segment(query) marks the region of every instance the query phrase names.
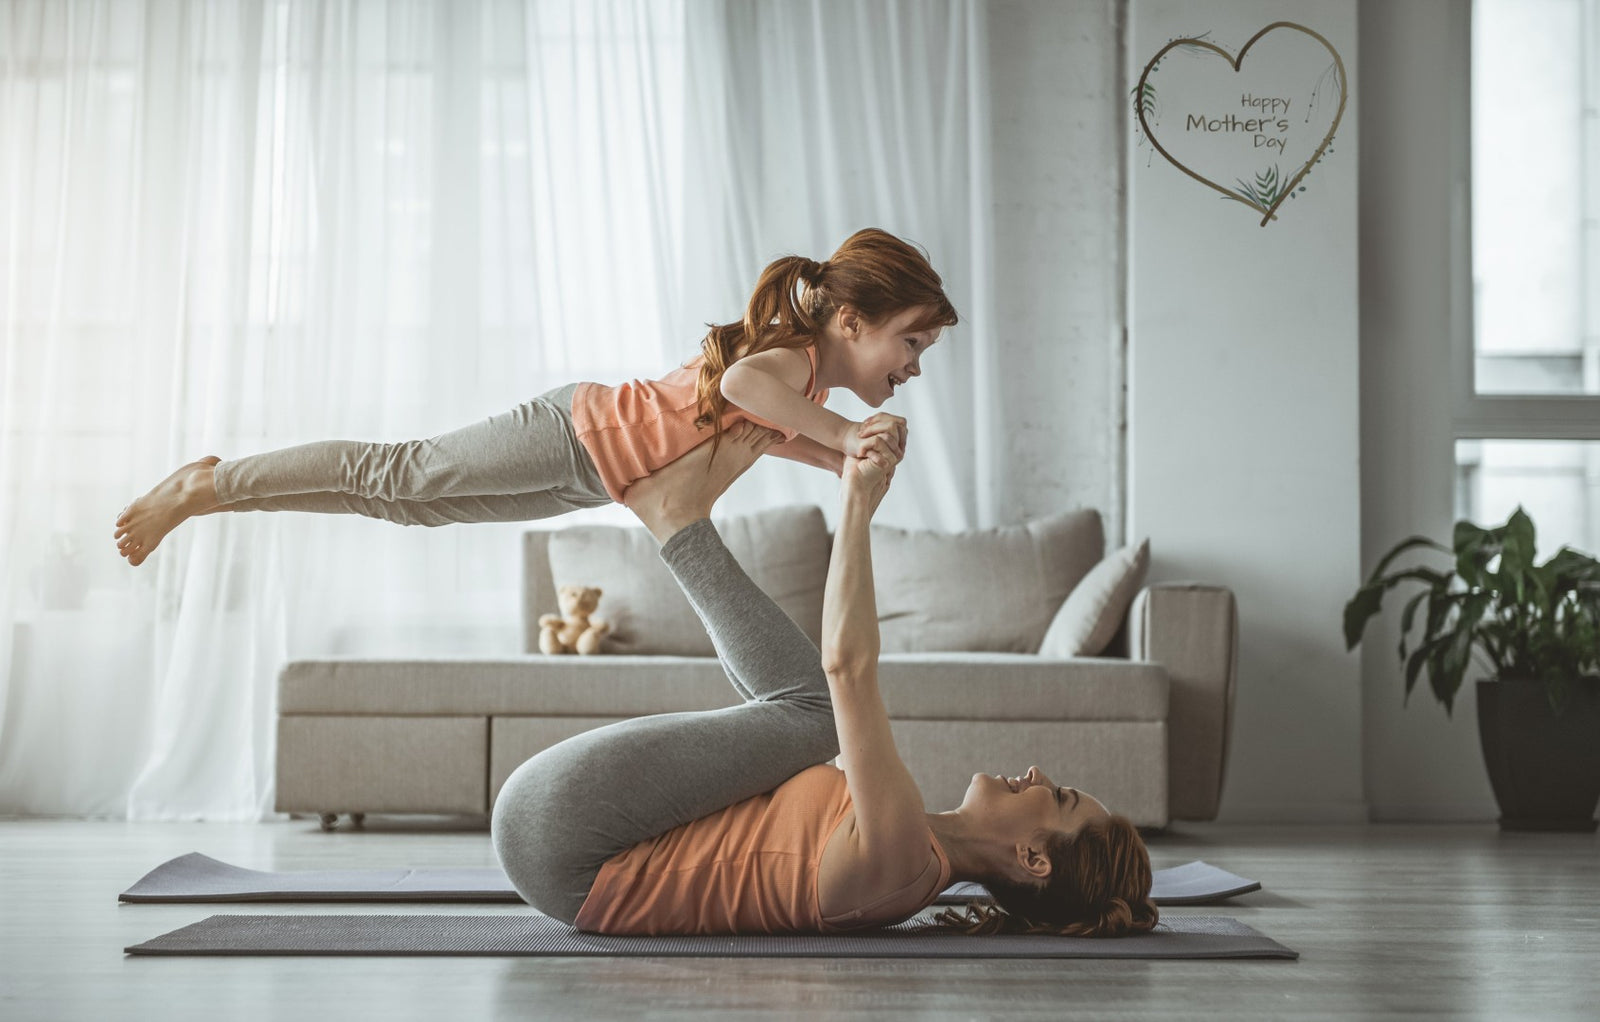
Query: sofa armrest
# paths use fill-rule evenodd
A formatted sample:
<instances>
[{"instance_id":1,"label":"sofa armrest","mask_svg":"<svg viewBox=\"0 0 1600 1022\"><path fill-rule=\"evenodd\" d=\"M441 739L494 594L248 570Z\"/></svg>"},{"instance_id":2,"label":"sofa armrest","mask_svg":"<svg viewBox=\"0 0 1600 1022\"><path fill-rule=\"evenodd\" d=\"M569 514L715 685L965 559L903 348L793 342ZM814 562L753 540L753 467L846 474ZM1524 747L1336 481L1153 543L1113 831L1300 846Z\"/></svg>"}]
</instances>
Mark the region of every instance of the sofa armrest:
<instances>
[{"instance_id":1,"label":"sofa armrest","mask_svg":"<svg viewBox=\"0 0 1600 1022\"><path fill-rule=\"evenodd\" d=\"M540 653L538 619L541 614L555 611L557 607L557 596L551 574L549 555L550 530L528 530L523 533L522 611L524 628L524 653L533 654Z\"/></svg>"},{"instance_id":2,"label":"sofa armrest","mask_svg":"<svg viewBox=\"0 0 1600 1022\"><path fill-rule=\"evenodd\" d=\"M1170 678L1170 706L1167 724L1170 816L1175 819L1208 820L1216 817L1226 765L1237 669L1238 626L1235 596L1227 587L1191 582L1170 582L1151 585L1135 596L1128 623L1129 658L1162 664Z\"/></svg>"}]
</instances>

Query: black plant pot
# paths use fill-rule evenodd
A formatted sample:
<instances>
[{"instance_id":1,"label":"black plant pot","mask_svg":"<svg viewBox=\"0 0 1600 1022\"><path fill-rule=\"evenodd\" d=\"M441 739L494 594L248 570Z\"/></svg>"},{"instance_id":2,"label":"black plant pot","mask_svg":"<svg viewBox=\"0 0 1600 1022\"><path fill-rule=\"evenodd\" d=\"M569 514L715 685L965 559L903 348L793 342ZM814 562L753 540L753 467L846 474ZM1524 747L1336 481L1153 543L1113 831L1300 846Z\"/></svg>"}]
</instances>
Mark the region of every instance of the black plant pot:
<instances>
[{"instance_id":1,"label":"black plant pot","mask_svg":"<svg viewBox=\"0 0 1600 1022\"><path fill-rule=\"evenodd\" d=\"M1501 813L1499 824L1504 831L1595 831L1594 809L1600 800L1600 686L1589 680L1573 686L1563 712L1557 716L1550 707L1543 684L1525 681L1478 681L1477 692L1480 739L1488 775Z\"/></svg>"}]
</instances>

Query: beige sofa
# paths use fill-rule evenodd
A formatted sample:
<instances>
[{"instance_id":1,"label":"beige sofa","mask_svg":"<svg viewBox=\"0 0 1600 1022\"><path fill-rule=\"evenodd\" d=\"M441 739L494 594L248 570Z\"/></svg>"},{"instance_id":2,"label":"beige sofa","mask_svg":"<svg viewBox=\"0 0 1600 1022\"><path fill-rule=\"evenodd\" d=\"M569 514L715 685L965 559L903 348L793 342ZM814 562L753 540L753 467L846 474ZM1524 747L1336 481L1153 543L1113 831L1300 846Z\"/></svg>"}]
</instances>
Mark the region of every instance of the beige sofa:
<instances>
[{"instance_id":1,"label":"beige sofa","mask_svg":"<svg viewBox=\"0 0 1600 1022\"><path fill-rule=\"evenodd\" d=\"M1086 595L1111 569L1097 512L1075 511L1013 527L952 535L873 526L874 561L883 645L880 685L899 747L931 810L955 807L975 771L1017 774L1036 762L1057 780L1086 789L1145 828L1215 817L1223 779L1235 678L1237 623L1233 593L1219 586L1185 582L1148 585L1102 611L1101 633L1116 629L1110 648L1095 656L1061 655L1063 634L1081 641ZM347 812L359 823L365 812L487 815L505 778L526 758L570 736L629 716L730 706L736 698L699 623L640 528L580 527L524 534L526 655L499 659L395 660L336 658L289 662L279 678L276 808L282 812L322 814L325 827ZM785 508L717 522L719 530L745 570L816 642L831 538L819 508ZM555 609L555 588L562 584L597 584L606 590L599 613L614 623L606 655L547 657L537 653L537 616Z\"/></svg>"}]
</instances>

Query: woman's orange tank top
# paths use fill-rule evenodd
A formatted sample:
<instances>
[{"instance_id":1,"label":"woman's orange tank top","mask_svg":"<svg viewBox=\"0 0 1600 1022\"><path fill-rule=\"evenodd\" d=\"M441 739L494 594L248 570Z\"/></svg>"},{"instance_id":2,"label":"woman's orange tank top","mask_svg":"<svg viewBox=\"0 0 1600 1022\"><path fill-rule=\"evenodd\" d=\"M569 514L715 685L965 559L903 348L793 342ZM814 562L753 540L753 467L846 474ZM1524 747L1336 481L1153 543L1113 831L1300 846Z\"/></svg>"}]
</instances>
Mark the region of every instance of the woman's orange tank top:
<instances>
[{"instance_id":1,"label":"woman's orange tank top","mask_svg":"<svg viewBox=\"0 0 1600 1022\"><path fill-rule=\"evenodd\" d=\"M701 356L654 382L635 380L615 386L587 382L578 384L572 400L572 417L577 436L589 454L610 497L617 502L630 484L671 462L711 436L710 430L694 426L698 411L697 383L705 357ZM729 404L722 419L724 429L744 419L780 432L787 442L797 434ZM804 348L810 364L810 375L803 396L819 406L825 402L829 391L816 389L817 356L814 344Z\"/></svg>"},{"instance_id":2,"label":"woman's orange tank top","mask_svg":"<svg viewBox=\"0 0 1600 1022\"><path fill-rule=\"evenodd\" d=\"M748 799L635 846L609 859L602 867L574 923L580 930L617 935L823 933L859 926L870 907L824 919L818 901L819 862L831 836L853 807L842 770L823 763L804 770L771 792ZM903 920L927 905L948 885L950 862L930 832L930 864L912 885L875 904L886 903L914 887L927 892L925 900L899 915ZM871 919L864 925L884 925L883 919Z\"/></svg>"}]
</instances>

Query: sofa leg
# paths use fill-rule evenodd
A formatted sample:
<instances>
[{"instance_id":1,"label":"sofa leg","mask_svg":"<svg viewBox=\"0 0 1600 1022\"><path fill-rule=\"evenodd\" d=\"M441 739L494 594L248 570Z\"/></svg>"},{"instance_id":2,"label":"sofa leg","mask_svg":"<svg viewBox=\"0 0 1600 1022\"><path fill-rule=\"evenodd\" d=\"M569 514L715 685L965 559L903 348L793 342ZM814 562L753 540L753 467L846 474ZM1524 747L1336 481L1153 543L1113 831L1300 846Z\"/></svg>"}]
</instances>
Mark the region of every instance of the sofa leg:
<instances>
[{"instance_id":1,"label":"sofa leg","mask_svg":"<svg viewBox=\"0 0 1600 1022\"><path fill-rule=\"evenodd\" d=\"M321 829L325 832L331 832L336 829L338 818L338 814L325 812L320 815L320 821Z\"/></svg>"}]
</instances>

